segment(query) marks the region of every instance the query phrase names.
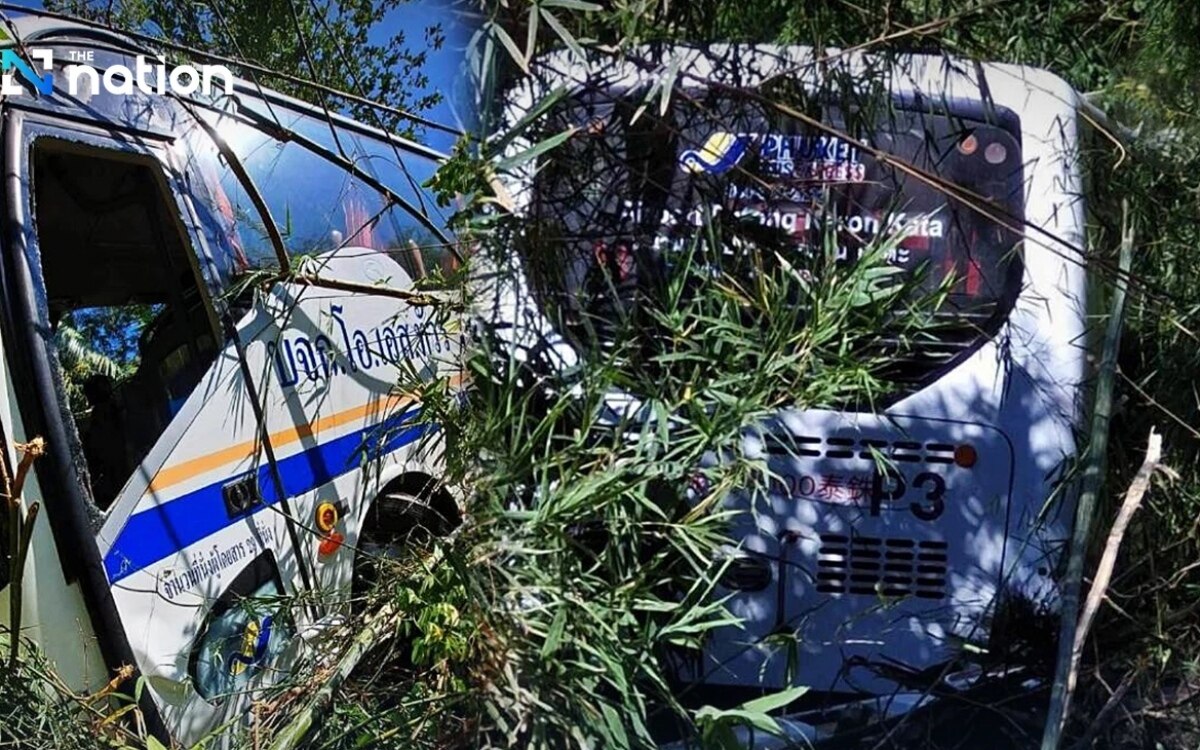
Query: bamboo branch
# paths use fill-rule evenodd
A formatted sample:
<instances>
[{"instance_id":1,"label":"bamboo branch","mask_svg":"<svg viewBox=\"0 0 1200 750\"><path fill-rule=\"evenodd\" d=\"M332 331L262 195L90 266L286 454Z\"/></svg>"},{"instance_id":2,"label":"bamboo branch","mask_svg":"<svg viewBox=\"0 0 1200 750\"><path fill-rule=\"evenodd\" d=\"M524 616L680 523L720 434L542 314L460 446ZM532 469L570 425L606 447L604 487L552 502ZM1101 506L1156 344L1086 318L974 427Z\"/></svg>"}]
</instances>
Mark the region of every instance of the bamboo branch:
<instances>
[{"instance_id":1,"label":"bamboo branch","mask_svg":"<svg viewBox=\"0 0 1200 750\"><path fill-rule=\"evenodd\" d=\"M1103 489L1116 369L1134 239L1134 230L1130 221L1127 201L1124 205L1123 232L1119 256L1119 265L1103 347L1103 356L1099 367L1090 437L1066 571L1062 583L1062 602L1059 639L1054 682L1041 746L1042 750L1057 750L1068 713L1074 685L1072 666L1074 662L1076 632L1078 627L1083 573L1098 498Z\"/></svg>"},{"instance_id":2,"label":"bamboo branch","mask_svg":"<svg viewBox=\"0 0 1200 750\"><path fill-rule=\"evenodd\" d=\"M399 289L381 285L375 285L323 277L314 274L304 273L299 273L285 280L291 283L307 286L325 288L353 293L363 293L376 296L390 297L402 300L412 305L427 306L437 305L443 302L436 295Z\"/></svg>"},{"instance_id":3,"label":"bamboo branch","mask_svg":"<svg viewBox=\"0 0 1200 750\"><path fill-rule=\"evenodd\" d=\"M293 750L305 739L316 725L318 718L324 714L332 703L334 696L346 679L369 652L392 636L396 631L397 611L390 605L384 607L356 636L331 673L307 703L275 737L267 750Z\"/></svg>"}]
</instances>

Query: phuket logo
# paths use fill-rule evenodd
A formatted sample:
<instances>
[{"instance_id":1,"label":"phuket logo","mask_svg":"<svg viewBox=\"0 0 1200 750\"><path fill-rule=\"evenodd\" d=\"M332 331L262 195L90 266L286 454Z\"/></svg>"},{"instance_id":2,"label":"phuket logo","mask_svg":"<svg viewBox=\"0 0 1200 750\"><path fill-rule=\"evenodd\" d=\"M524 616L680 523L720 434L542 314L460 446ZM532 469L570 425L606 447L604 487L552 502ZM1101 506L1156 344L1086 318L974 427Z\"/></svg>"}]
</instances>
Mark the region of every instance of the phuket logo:
<instances>
[{"instance_id":1,"label":"phuket logo","mask_svg":"<svg viewBox=\"0 0 1200 750\"><path fill-rule=\"evenodd\" d=\"M718 131L709 136L700 149L687 149L680 154L679 163L687 170L693 173L721 174L736 166L745 154L749 138L744 135Z\"/></svg>"},{"instance_id":2,"label":"phuket logo","mask_svg":"<svg viewBox=\"0 0 1200 750\"><path fill-rule=\"evenodd\" d=\"M143 55L137 55L133 69L123 65L109 65L102 72L91 65L94 60L92 50L68 52L69 62L60 69L66 80L66 92L69 96L86 98L99 94L101 90L111 94L133 95L135 87L144 94L213 95L215 79L219 85L215 87L226 94L233 94L233 75L226 67L219 65L202 65L198 68L188 65L173 66L168 70L165 60L150 61ZM4 96L20 96L30 89L38 95L51 95L54 91L55 83L53 51L46 49L29 48L29 61L15 49L5 48L0 51L0 93Z\"/></svg>"}]
</instances>

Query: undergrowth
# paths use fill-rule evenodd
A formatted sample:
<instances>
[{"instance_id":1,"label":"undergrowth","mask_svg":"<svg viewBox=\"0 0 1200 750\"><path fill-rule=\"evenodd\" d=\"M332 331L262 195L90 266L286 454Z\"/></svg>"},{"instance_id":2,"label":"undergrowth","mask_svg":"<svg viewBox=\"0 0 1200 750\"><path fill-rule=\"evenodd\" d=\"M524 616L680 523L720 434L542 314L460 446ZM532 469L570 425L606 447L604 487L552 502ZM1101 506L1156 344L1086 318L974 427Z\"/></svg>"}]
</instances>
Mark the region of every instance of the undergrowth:
<instances>
[{"instance_id":1,"label":"undergrowth","mask_svg":"<svg viewBox=\"0 0 1200 750\"><path fill-rule=\"evenodd\" d=\"M726 451L740 432L782 404L807 407L844 402L848 394L886 391L871 341L893 324L893 297L877 287L858 304L848 304L874 267L865 262L846 275L811 268L828 283L814 285L767 261L760 263L761 290L716 284L711 273L687 277L705 293L665 295L630 319L613 346L583 348L583 358L564 367L552 348L521 344L495 330L478 329L466 365L474 382L465 401L443 390L426 393L426 415L444 424L451 477L468 489L467 522L459 535L436 543L431 564L386 577L376 596L403 612L393 644L364 664L309 743L312 748L641 746L650 742L657 711L694 725L700 717L677 704L669 676L673 662L728 617L708 594L722 573L716 552L725 542L720 502L733 488L762 481L763 467ZM1103 747L1173 747L1191 739L1200 674L1200 424L1195 374L1200 368L1200 221L1200 124L1197 120L1200 6L1189 0L1067 0L1063 2L931 0L805 3L774 2L618 3L595 13L586 4L560 0L546 9L573 30L562 35L549 21L526 38L491 36L491 50L475 68L486 111L506 82L488 54L527 59L546 46L716 40L866 46L881 52L933 52L1051 68L1123 125L1098 152L1091 247L1097 258L1111 253L1120 230L1118 204L1127 199L1140 230L1120 372L1121 407L1114 422L1109 501L1099 518L1112 518L1112 499L1139 463L1150 425L1165 433L1166 462L1180 474L1178 483L1155 487L1131 530L1089 653L1073 731L1082 734L1118 682L1132 686L1097 738ZM491 197L499 154L475 143L462 146L434 183L443 194L475 196L459 218L461 235L487 270L479 299L530 270L513 262L513 247L553 268L524 227ZM37 670L0 673L0 738L17 747L93 747L97 716L41 688ZM841 312L814 329L774 314L799 299ZM717 231L693 244L698 270L710 266L726 240ZM635 409L615 409L608 396L614 389L641 394ZM548 136L525 155L528 160L563 144ZM483 12L502 29L509 14L487 3ZM1002 696L988 711L1004 713Z\"/></svg>"}]
</instances>

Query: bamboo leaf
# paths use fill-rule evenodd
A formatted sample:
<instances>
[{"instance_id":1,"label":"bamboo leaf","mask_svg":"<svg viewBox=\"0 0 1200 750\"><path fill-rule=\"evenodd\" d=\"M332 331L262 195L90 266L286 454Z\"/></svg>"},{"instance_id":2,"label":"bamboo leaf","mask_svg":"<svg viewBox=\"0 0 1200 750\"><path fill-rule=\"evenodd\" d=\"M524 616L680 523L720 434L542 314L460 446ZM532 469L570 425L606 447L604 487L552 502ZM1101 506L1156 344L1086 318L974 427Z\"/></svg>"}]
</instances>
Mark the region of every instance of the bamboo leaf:
<instances>
[{"instance_id":1,"label":"bamboo leaf","mask_svg":"<svg viewBox=\"0 0 1200 750\"><path fill-rule=\"evenodd\" d=\"M603 6L582 0L543 0L540 4L542 8L556 7L571 10L583 12L597 12L603 10Z\"/></svg>"},{"instance_id":2,"label":"bamboo leaf","mask_svg":"<svg viewBox=\"0 0 1200 750\"><path fill-rule=\"evenodd\" d=\"M539 27L539 20L540 14L536 5L531 5L528 12L528 16L526 40L526 45L524 53L524 58L527 62L532 60L536 50L536 46Z\"/></svg>"},{"instance_id":3,"label":"bamboo leaf","mask_svg":"<svg viewBox=\"0 0 1200 750\"><path fill-rule=\"evenodd\" d=\"M542 648L541 653L542 658L548 658L553 655L562 639L566 624L567 616L565 607L560 607L557 612L549 630Z\"/></svg>"},{"instance_id":4,"label":"bamboo leaf","mask_svg":"<svg viewBox=\"0 0 1200 750\"><path fill-rule=\"evenodd\" d=\"M499 41L509 54L513 61L527 74L530 72L529 67L529 62L525 57L519 47L509 34L503 28L499 23L493 22L488 27L493 37Z\"/></svg>"},{"instance_id":5,"label":"bamboo leaf","mask_svg":"<svg viewBox=\"0 0 1200 750\"><path fill-rule=\"evenodd\" d=\"M517 155L498 161L495 169L500 172L507 172L519 167L558 147L578 131L578 127L573 127L548 138L533 146Z\"/></svg>"},{"instance_id":6,"label":"bamboo leaf","mask_svg":"<svg viewBox=\"0 0 1200 750\"><path fill-rule=\"evenodd\" d=\"M601 709L610 738L614 743L615 747L625 748L630 746L628 737L625 731L622 719L609 703L601 703Z\"/></svg>"},{"instance_id":7,"label":"bamboo leaf","mask_svg":"<svg viewBox=\"0 0 1200 750\"><path fill-rule=\"evenodd\" d=\"M671 97L674 91L675 83L679 73L683 60L683 55L675 55L672 59L667 71L663 79L660 106L660 116L665 116L669 107Z\"/></svg>"},{"instance_id":8,"label":"bamboo leaf","mask_svg":"<svg viewBox=\"0 0 1200 750\"><path fill-rule=\"evenodd\" d=\"M790 704L810 691L808 686L795 686L776 693L752 700L741 705L745 711L763 713L772 711Z\"/></svg>"},{"instance_id":9,"label":"bamboo leaf","mask_svg":"<svg viewBox=\"0 0 1200 750\"><path fill-rule=\"evenodd\" d=\"M543 97L506 132L491 141L490 145L493 152L501 152L510 143L528 132L533 123L543 117L546 113L566 96L567 88L559 86Z\"/></svg>"},{"instance_id":10,"label":"bamboo leaf","mask_svg":"<svg viewBox=\"0 0 1200 750\"><path fill-rule=\"evenodd\" d=\"M587 64L587 58L580 44L576 39L559 19L543 7L540 11L541 15L572 53L579 62L583 64Z\"/></svg>"}]
</instances>

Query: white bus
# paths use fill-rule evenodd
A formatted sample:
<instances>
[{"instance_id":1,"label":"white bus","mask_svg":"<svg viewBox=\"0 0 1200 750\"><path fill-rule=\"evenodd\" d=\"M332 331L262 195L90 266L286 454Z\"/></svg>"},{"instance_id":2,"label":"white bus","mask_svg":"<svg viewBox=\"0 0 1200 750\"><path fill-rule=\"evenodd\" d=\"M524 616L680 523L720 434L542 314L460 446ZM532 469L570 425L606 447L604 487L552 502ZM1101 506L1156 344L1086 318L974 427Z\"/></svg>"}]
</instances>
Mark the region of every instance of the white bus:
<instances>
[{"instance_id":1,"label":"white bus","mask_svg":"<svg viewBox=\"0 0 1200 750\"><path fill-rule=\"evenodd\" d=\"M897 359L888 374L897 389L872 409L785 410L745 437L744 455L763 458L772 475L765 487L733 495L735 563L719 592L744 625L713 636L702 657L681 669L686 695L729 705L795 684L813 688L806 705L907 694L906 708L949 679L979 673L978 662L1001 661L1006 623L1044 632L1042 647L1053 642L1058 573L1074 513L1068 478L1087 399L1089 326L1077 95L1066 82L1043 70L914 55L891 59L797 48L719 46L702 51L671 46L586 66L568 52L543 59L528 84L514 90L513 121L554 91L563 97L544 117L547 134L576 126L576 134L509 182L518 210L539 228L563 272L537 289L519 288L496 310L514 326L513 341L543 340L573 362L582 347L603 345L605 312L643 293L703 215L734 214L789 236L797 251L819 245L822 222L834 222L838 255L851 264L870 241L895 234L888 263L908 273L923 272L926 289L948 284L933 333ZM600 264L611 286L597 294L587 281Z\"/></svg>"},{"instance_id":2,"label":"white bus","mask_svg":"<svg viewBox=\"0 0 1200 750\"><path fill-rule=\"evenodd\" d=\"M401 543L416 523L444 533L458 520L458 501L440 481L437 427L421 422L418 404L398 386L414 377L452 377L460 341L410 294L415 280L454 267L454 244L442 213L423 187L443 155L428 148L239 79L204 96L163 94L161 80L116 93L94 86L71 94L66 66L82 59L97 70L136 69L139 54L161 65L154 49L96 27L25 15L4 49L32 55L29 68L52 84L22 88L15 64L6 73L2 118L5 214L0 282L0 425L10 477L21 458L17 446L40 436L47 445L24 484L24 506L40 505L20 580L13 580L9 515L0 538L0 625L38 646L67 687L81 694L99 691L122 666L135 669L122 691L139 694L145 724L162 739L187 745L223 727L243 725L255 689L284 681L325 625L345 613L357 573L371 568L359 550ZM83 381L70 369L63 337L70 334L95 348L104 343L87 337L103 319L128 322L106 332L132 349L133 370L117 376L92 371ZM53 70L37 67L47 49L53 53Z\"/></svg>"}]
</instances>

